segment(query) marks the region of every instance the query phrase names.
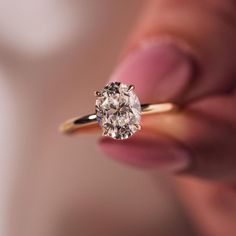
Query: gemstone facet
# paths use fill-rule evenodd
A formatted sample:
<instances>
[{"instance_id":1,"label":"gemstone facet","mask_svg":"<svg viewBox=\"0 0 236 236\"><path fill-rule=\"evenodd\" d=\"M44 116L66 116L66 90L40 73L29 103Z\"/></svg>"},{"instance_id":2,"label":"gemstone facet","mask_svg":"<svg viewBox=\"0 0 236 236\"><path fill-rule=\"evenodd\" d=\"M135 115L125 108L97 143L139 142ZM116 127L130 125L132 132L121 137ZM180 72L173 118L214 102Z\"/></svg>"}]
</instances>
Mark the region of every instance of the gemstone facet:
<instances>
[{"instance_id":1,"label":"gemstone facet","mask_svg":"<svg viewBox=\"0 0 236 236\"><path fill-rule=\"evenodd\" d=\"M138 130L140 129L141 111L141 106L139 100L137 96L134 92L134 85L128 85L118 82L112 82L107 84L102 91L96 93L97 98L95 107L98 124L102 127L104 136L108 136L115 139L126 139L134 134Z\"/></svg>"}]
</instances>

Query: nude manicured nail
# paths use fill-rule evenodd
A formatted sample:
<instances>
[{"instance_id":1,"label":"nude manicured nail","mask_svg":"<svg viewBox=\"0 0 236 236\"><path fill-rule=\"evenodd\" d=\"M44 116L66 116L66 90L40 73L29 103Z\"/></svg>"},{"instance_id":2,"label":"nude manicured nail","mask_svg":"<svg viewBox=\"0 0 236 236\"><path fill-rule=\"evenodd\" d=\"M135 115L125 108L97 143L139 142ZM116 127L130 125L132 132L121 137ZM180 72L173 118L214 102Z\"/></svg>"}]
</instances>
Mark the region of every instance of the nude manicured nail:
<instances>
[{"instance_id":1,"label":"nude manicured nail","mask_svg":"<svg viewBox=\"0 0 236 236\"><path fill-rule=\"evenodd\" d=\"M178 145L166 138L159 137L151 138L133 137L129 139L121 141L115 141L111 139L104 138L100 140L99 145L100 149L106 154L112 158L133 166L145 168L152 168L156 169L160 171L171 173L180 171L185 169L189 165L191 157L190 153L184 148Z\"/></svg>"},{"instance_id":2,"label":"nude manicured nail","mask_svg":"<svg viewBox=\"0 0 236 236\"><path fill-rule=\"evenodd\" d=\"M193 77L194 69L192 57L176 46L172 44L154 43L152 42L150 45L142 47L137 49L129 55L122 62L115 71L110 80L113 81L119 81L128 84L135 84L135 90L139 96L142 103L147 102L165 101L169 99L173 99L181 94L191 81Z\"/></svg>"}]
</instances>

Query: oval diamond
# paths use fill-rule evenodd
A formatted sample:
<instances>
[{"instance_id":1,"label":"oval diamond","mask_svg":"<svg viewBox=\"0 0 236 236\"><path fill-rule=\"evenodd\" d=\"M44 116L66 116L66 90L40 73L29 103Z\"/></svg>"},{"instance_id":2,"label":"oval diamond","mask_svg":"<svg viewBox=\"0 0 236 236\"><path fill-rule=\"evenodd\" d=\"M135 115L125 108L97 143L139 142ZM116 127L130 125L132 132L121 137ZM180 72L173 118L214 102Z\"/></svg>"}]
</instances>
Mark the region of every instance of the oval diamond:
<instances>
[{"instance_id":1,"label":"oval diamond","mask_svg":"<svg viewBox=\"0 0 236 236\"><path fill-rule=\"evenodd\" d=\"M134 93L132 85L128 85L118 82L111 82L105 86L103 90L97 94L96 107L96 112L98 123L102 127L104 136L108 136L115 139L125 139L133 135L136 131L140 129L141 110L141 106L138 98L136 94Z\"/></svg>"}]
</instances>

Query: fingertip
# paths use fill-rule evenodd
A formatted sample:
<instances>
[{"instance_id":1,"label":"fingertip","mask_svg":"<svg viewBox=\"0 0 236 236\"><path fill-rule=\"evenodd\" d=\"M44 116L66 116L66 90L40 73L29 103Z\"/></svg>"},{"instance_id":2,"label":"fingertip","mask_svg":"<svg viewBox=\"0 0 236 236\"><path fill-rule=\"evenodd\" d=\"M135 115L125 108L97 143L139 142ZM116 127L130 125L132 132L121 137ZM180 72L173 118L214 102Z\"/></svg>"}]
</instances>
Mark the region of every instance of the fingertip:
<instances>
[{"instance_id":1,"label":"fingertip","mask_svg":"<svg viewBox=\"0 0 236 236\"><path fill-rule=\"evenodd\" d=\"M100 150L108 156L127 165L134 166L139 168L152 169L166 173L174 173L185 170L189 165L191 161L190 153L186 149L175 143L175 142L164 137L156 137L155 138L141 137L140 135L126 140L120 140L118 141L107 138L103 138L99 140L98 146Z\"/></svg>"},{"instance_id":2,"label":"fingertip","mask_svg":"<svg viewBox=\"0 0 236 236\"><path fill-rule=\"evenodd\" d=\"M142 102L151 102L172 100L180 95L190 84L194 78L195 70L195 66L193 58L183 50L173 43L167 43L156 41L155 43L151 42L149 46L141 47L135 50L128 55L118 67L115 71L110 80L113 81L119 81L128 84L134 84L137 92Z\"/></svg>"}]
</instances>

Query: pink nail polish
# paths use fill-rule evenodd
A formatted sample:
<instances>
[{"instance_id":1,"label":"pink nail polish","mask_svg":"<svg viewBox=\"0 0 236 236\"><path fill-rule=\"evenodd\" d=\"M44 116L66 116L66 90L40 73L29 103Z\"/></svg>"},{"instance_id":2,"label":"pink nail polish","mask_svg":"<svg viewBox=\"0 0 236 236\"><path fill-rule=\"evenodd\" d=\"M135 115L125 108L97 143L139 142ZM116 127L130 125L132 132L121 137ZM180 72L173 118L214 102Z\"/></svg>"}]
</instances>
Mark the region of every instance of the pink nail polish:
<instances>
[{"instance_id":1,"label":"pink nail polish","mask_svg":"<svg viewBox=\"0 0 236 236\"><path fill-rule=\"evenodd\" d=\"M193 78L194 70L194 66L192 58L186 53L173 44L153 43L149 45L138 49L129 55L117 68L111 78L111 81L119 81L127 84L131 84L135 85L135 90L139 97L142 103L153 103L173 100L182 94ZM176 172L184 169L189 165L191 158L190 152L173 141L163 137L149 137L134 136L132 138L118 142L110 139L101 139L99 146L105 154L113 158L128 164L140 167L149 168L154 168L164 172Z\"/></svg>"},{"instance_id":2,"label":"pink nail polish","mask_svg":"<svg viewBox=\"0 0 236 236\"><path fill-rule=\"evenodd\" d=\"M128 84L135 84L136 91L140 98L142 103L166 101L174 99L183 92L192 80L194 71L193 61L189 55L176 46L172 44L155 43L151 42L150 46L146 46L138 49L129 55L118 67L115 71L110 80L113 81L119 81Z\"/></svg>"},{"instance_id":3,"label":"pink nail polish","mask_svg":"<svg viewBox=\"0 0 236 236\"><path fill-rule=\"evenodd\" d=\"M99 146L103 152L114 159L118 160L127 164L143 168L152 168L161 171L169 173L177 172L185 169L189 165L191 157L189 152L184 148L180 146L166 138L160 137L150 138L134 137L130 138L130 139L118 142L110 139L105 138L100 141Z\"/></svg>"}]
</instances>

